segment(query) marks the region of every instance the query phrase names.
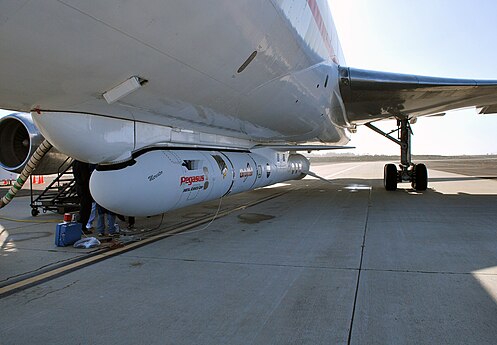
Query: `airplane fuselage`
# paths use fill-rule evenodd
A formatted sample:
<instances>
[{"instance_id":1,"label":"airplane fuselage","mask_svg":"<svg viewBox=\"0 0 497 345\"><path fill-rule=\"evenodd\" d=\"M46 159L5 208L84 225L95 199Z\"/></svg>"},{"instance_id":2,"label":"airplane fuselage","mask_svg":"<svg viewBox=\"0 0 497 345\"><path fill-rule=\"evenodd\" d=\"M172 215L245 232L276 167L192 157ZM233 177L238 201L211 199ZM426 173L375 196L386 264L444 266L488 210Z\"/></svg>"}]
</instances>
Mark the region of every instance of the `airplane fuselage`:
<instances>
[{"instance_id":1,"label":"airplane fuselage","mask_svg":"<svg viewBox=\"0 0 497 345\"><path fill-rule=\"evenodd\" d=\"M327 2L323 0L291 1L276 0L196 2L194 6L188 2L81 2L66 0L45 3L32 2L5 10L5 19L1 24L0 39L7 54L0 54L0 79L10 81L0 86L0 107L24 111L34 111L34 119L43 134L60 150L74 157L97 163L122 159L132 151L159 142L195 142L202 137L204 144L249 147L255 142L296 142L319 141L343 144L347 142L347 124L338 86L338 63L343 59L340 46ZM134 75L148 82L143 87L109 105L101 95ZM81 147L97 142L100 149L104 146L114 147L109 154L88 154L72 146L68 139L74 140L76 134L82 140ZM161 125L152 131L137 132L137 122L140 126ZM60 122L66 126L67 138L58 134ZM110 125L104 134L98 131L104 125ZM24 25L35 21L40 25Z\"/></svg>"}]
</instances>

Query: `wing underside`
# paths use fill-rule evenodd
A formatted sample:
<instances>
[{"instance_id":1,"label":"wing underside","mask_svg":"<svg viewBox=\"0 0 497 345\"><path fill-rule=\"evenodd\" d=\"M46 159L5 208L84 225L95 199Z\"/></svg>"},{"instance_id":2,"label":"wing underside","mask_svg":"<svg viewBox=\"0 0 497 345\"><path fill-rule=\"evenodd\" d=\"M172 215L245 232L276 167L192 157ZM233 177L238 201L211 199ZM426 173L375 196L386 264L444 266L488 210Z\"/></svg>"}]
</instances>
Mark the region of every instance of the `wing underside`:
<instances>
[{"instance_id":1,"label":"wing underside","mask_svg":"<svg viewBox=\"0 0 497 345\"><path fill-rule=\"evenodd\" d=\"M478 107L480 114L497 113L497 80L479 80L440 78L372 71L340 67L340 89L349 123L354 124L359 124L387 118L411 118L442 113L451 110L470 107Z\"/></svg>"}]
</instances>

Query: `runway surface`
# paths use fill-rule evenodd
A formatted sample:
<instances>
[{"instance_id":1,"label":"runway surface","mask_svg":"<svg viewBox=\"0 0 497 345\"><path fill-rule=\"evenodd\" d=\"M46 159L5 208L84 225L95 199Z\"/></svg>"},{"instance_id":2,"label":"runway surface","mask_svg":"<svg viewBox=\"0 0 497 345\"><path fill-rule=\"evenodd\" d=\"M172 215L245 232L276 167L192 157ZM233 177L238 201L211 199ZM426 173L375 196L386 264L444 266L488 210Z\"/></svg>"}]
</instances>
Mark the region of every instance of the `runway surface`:
<instances>
[{"instance_id":1,"label":"runway surface","mask_svg":"<svg viewBox=\"0 0 497 345\"><path fill-rule=\"evenodd\" d=\"M414 192L408 184L402 184L397 192L386 192L382 186L383 162L355 162L316 166L312 169L332 183L310 178L223 199L222 208L240 205L276 193L287 192L257 205L236 211L190 231L167 238L94 264L0 299L0 344L47 343L154 344L494 344L497 337L497 181L430 169L430 189L423 193ZM17 243L13 241L2 246L0 266L0 279L6 280L18 270L23 274L35 268L32 261L23 263L20 254L27 258L36 253L41 259L49 254L40 244L39 238ZM215 202L207 205L199 205L165 217L169 227L184 220L215 213L219 204ZM13 233L19 224L0 219L0 225ZM52 253L72 257L82 253L68 249L66 253ZM41 225L31 225L22 231L26 233Z\"/></svg>"},{"instance_id":2,"label":"runway surface","mask_svg":"<svg viewBox=\"0 0 497 345\"><path fill-rule=\"evenodd\" d=\"M453 159L435 160L429 160L424 163L431 169L444 171L454 173L470 176L473 176L497 179L497 158L493 157L481 157L473 157Z\"/></svg>"}]
</instances>

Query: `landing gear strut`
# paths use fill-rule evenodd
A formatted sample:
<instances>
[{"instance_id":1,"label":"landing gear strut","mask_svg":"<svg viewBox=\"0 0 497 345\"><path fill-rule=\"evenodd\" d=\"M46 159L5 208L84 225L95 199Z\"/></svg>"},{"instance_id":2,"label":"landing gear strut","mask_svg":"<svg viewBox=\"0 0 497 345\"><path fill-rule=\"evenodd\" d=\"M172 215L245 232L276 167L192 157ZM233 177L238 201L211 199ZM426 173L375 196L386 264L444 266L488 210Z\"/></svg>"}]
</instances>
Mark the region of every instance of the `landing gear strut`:
<instances>
[{"instance_id":1,"label":"landing gear strut","mask_svg":"<svg viewBox=\"0 0 497 345\"><path fill-rule=\"evenodd\" d=\"M413 164L411 158L411 138L412 132L408 118L402 118L397 120L397 129L390 132L386 133L370 123L366 123L365 126L389 139L399 145L401 149L401 161L399 165L399 169L393 164L386 164L384 168L384 185L386 190L393 191L397 189L397 183L404 182L411 182L412 187L418 191L424 191L427 189L428 177L426 166L423 164ZM399 132L398 139L391 136L392 132Z\"/></svg>"}]
</instances>

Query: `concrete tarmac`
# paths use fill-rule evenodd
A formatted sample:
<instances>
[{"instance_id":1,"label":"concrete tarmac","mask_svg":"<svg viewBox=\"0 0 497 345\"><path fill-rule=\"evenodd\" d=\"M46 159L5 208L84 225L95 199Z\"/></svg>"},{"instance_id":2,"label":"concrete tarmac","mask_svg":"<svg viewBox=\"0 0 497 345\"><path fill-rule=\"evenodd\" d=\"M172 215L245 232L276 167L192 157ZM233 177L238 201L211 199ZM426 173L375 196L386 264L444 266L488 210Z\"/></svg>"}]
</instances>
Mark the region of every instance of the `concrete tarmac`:
<instances>
[{"instance_id":1,"label":"concrete tarmac","mask_svg":"<svg viewBox=\"0 0 497 345\"><path fill-rule=\"evenodd\" d=\"M430 169L430 189L423 193L414 192L408 184L401 184L397 192L386 192L382 186L383 162L354 162L315 166L312 170L333 182L329 183L310 178L223 199L223 207L245 202L276 191L289 191L278 197L217 219L211 224L139 248L97 263L0 299L0 344L62 343L67 344L429 344L496 344L497 335L497 181ZM173 222L217 208L217 202L209 205L199 205L174 215L166 214L167 221ZM0 265L0 276L9 277L17 264L3 250ZM0 219L0 223L10 232L13 224Z\"/></svg>"}]
</instances>

